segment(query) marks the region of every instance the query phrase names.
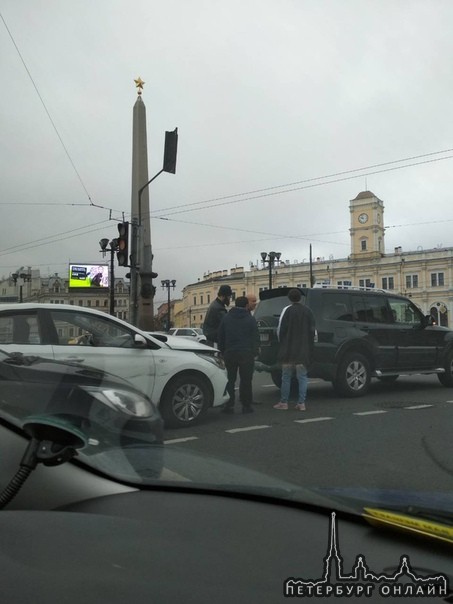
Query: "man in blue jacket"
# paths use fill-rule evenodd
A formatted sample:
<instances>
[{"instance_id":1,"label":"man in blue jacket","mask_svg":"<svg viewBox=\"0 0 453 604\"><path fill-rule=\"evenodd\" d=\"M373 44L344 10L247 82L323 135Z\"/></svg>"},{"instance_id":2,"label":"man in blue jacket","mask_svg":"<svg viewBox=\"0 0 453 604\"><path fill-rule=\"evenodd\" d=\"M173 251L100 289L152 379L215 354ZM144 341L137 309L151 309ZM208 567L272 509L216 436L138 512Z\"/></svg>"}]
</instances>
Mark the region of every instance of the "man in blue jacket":
<instances>
[{"instance_id":1,"label":"man in blue jacket","mask_svg":"<svg viewBox=\"0 0 453 604\"><path fill-rule=\"evenodd\" d=\"M258 355L259 343L259 334L256 321L248 309L248 299L244 296L236 297L235 306L223 318L218 331L218 348L223 355L227 371L228 381L227 388L230 398L223 409L224 413L234 413L235 397L235 386L238 370L240 380L239 391L243 414L253 412L252 403L253 399L252 390L252 382L254 367L254 359Z\"/></svg>"}]
</instances>

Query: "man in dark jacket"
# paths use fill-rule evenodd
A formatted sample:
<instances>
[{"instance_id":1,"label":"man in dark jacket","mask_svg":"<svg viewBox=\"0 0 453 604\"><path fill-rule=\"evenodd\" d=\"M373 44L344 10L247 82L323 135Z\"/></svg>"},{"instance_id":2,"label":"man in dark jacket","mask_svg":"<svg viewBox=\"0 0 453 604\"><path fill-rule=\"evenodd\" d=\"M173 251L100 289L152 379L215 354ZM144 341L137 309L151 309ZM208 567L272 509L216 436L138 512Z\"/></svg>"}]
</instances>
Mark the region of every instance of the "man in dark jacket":
<instances>
[{"instance_id":1,"label":"man in dark jacket","mask_svg":"<svg viewBox=\"0 0 453 604\"><path fill-rule=\"evenodd\" d=\"M273 407L279 409L288 409L288 401L290 393L292 376L296 374L299 388L296 409L302 411L306 410L305 403L308 383L307 370L312 361L314 345L315 327L315 322L313 314L309 308L301 304L301 292L297 289L291 289L287 295L292 304L283 309L279 322L278 335L280 344L278 358L282 366L281 401Z\"/></svg>"},{"instance_id":2,"label":"man in dark jacket","mask_svg":"<svg viewBox=\"0 0 453 604\"><path fill-rule=\"evenodd\" d=\"M208 345L213 346L218 342L218 329L223 318L227 313L227 306L229 306L232 294L233 293L229 285L222 285L219 289L217 297L210 305L206 314L203 326L203 333L206 337Z\"/></svg>"},{"instance_id":3,"label":"man in dark jacket","mask_svg":"<svg viewBox=\"0 0 453 604\"><path fill-rule=\"evenodd\" d=\"M234 308L224 316L220 325L218 335L218 343L219 349L223 355L227 371L228 381L227 388L230 398L223 409L224 413L233 413L235 401L235 386L238 370L240 381L239 390L243 413L253 413L252 402L252 382L254 367L254 360L258 353L259 341L259 334L256 321L247 309L248 301L246 296L241 296L236 299Z\"/></svg>"}]
</instances>

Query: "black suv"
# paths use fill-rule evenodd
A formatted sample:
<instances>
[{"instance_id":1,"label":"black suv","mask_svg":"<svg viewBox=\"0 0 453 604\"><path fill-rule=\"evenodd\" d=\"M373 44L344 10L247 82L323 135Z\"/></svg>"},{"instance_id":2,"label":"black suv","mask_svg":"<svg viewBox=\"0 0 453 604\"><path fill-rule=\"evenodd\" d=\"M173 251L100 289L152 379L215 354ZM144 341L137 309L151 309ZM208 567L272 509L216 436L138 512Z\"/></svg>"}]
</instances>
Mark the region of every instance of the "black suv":
<instances>
[{"instance_id":1,"label":"black suv","mask_svg":"<svg viewBox=\"0 0 453 604\"><path fill-rule=\"evenodd\" d=\"M344 288L340 289L317 287L310 289L301 288L302 300L314 313L317 333L313 363L309 370L309 376L331 381L336 391L343 396L355 397L363 395L368 391L372 376L390 382L397 379L399 374L436 373L441 383L446 386L453 386L453 331L433 324L432 318L424 315L414 303L406 297L379 290ZM261 344L260 362L270 367L272 378L277 387L281 385L281 373L277 359L278 346L277 329L280 314L284 307L290 304L287 295L291 288L279 288L260 292L260 301L254 314L259 328Z\"/></svg>"}]
</instances>

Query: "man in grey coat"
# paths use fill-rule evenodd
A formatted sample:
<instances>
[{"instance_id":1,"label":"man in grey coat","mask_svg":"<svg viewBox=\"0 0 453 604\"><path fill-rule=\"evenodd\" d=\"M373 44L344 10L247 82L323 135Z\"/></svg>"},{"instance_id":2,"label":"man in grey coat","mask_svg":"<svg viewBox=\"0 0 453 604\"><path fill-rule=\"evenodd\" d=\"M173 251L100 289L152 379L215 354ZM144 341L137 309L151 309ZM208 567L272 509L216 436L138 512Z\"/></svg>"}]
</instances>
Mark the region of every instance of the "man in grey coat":
<instances>
[{"instance_id":1,"label":"man in grey coat","mask_svg":"<svg viewBox=\"0 0 453 604\"><path fill-rule=\"evenodd\" d=\"M306 409L305 405L308 383L307 371L312 361L314 347L315 321L312 311L301 303L302 293L297 289L291 289L288 294L291 304L283 309L279 320L278 335L280 344L278 358L282 366L281 400L273 408L284 410L288 409L288 404L293 374L298 378L298 401L295 409L302 411Z\"/></svg>"}]
</instances>

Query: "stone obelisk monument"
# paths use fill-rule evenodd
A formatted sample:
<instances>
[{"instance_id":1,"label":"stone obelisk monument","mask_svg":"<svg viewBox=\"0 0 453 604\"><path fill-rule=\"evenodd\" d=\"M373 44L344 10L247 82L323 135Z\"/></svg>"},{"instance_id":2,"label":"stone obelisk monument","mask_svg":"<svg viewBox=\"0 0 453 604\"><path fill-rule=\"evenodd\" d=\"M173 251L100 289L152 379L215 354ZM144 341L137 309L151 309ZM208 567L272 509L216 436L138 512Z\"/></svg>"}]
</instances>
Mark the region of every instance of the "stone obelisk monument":
<instances>
[{"instance_id":1,"label":"stone obelisk monument","mask_svg":"<svg viewBox=\"0 0 453 604\"><path fill-rule=\"evenodd\" d=\"M152 257L149 199L149 193L147 187L140 191L149 181L148 168L146 117L146 109L142 99L142 92L144 83L139 76L135 81L138 95L133 110L132 174L132 187L131 210L132 223L131 238L131 277L130 310L131 323L145 330L153 330L153 297L151 289Z\"/></svg>"}]
</instances>

